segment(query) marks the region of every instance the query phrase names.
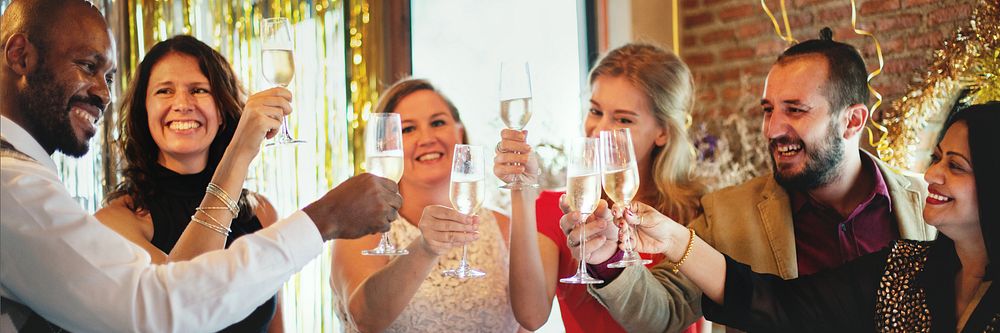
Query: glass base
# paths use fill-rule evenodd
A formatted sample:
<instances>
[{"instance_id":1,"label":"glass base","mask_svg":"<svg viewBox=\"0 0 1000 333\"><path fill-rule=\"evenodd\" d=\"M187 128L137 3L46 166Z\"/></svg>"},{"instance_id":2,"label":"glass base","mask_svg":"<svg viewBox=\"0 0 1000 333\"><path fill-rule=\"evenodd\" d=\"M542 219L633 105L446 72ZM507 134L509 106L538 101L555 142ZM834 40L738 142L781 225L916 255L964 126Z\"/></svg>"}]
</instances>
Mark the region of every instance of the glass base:
<instances>
[{"instance_id":1,"label":"glass base","mask_svg":"<svg viewBox=\"0 0 1000 333\"><path fill-rule=\"evenodd\" d=\"M643 265L651 263L652 261L648 259L643 259L639 254L634 251L629 251L625 253L622 259L616 262L607 265L607 267L612 268L624 268L630 266Z\"/></svg>"},{"instance_id":2,"label":"glass base","mask_svg":"<svg viewBox=\"0 0 1000 333\"><path fill-rule=\"evenodd\" d=\"M287 145L293 145L304 144L308 142L304 140L293 139L289 138L285 139L276 139L269 141L265 143L265 147L272 148L270 147L275 147Z\"/></svg>"},{"instance_id":3,"label":"glass base","mask_svg":"<svg viewBox=\"0 0 1000 333\"><path fill-rule=\"evenodd\" d=\"M503 189L514 190L520 190L526 188L539 188L539 184L529 184L517 182L511 182L513 183L508 183L501 186L499 188Z\"/></svg>"},{"instance_id":4,"label":"glass base","mask_svg":"<svg viewBox=\"0 0 1000 333\"><path fill-rule=\"evenodd\" d=\"M600 284L605 281L591 277L587 272L579 272L575 275L570 277L560 279L559 282L569 284Z\"/></svg>"},{"instance_id":5,"label":"glass base","mask_svg":"<svg viewBox=\"0 0 1000 333\"><path fill-rule=\"evenodd\" d=\"M368 250L364 250L360 253L367 256L395 256L408 255L408 251L405 249L399 249L378 247L377 248Z\"/></svg>"},{"instance_id":6,"label":"glass base","mask_svg":"<svg viewBox=\"0 0 1000 333\"><path fill-rule=\"evenodd\" d=\"M487 273L465 266L460 266L460 267L453 269L442 271L442 276L460 279L475 279L485 277Z\"/></svg>"}]
</instances>

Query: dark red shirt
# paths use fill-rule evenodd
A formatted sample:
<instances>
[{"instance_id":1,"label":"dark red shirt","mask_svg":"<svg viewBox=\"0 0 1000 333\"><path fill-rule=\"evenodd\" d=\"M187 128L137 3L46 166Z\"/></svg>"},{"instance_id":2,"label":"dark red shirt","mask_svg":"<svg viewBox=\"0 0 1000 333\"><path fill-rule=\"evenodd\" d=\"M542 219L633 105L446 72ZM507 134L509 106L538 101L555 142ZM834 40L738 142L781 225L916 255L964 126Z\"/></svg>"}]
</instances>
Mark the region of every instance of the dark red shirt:
<instances>
[{"instance_id":1,"label":"dark red shirt","mask_svg":"<svg viewBox=\"0 0 1000 333\"><path fill-rule=\"evenodd\" d=\"M899 238L898 226L892 214L889 193L884 179L875 162L866 154L862 154L863 172L871 172L876 184L872 191L863 202L854 209L846 218L834 209L813 199L806 191L789 191L794 226L798 271L800 276L812 274L822 270L839 266L857 257L880 250Z\"/></svg>"}]
</instances>

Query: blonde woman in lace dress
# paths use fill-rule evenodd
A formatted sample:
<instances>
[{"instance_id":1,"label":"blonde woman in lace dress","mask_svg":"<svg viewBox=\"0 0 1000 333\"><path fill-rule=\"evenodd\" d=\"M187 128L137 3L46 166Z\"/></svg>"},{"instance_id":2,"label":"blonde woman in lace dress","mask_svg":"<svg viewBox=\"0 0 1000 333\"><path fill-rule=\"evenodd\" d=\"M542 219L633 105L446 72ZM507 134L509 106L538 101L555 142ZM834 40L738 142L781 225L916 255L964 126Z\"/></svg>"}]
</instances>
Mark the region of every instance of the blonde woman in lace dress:
<instances>
[{"instance_id":1,"label":"blonde woman in lace dress","mask_svg":"<svg viewBox=\"0 0 1000 333\"><path fill-rule=\"evenodd\" d=\"M508 255L509 221L507 217L487 209L481 209L471 218L450 209L449 192L451 164L454 144L468 142L456 108L426 80L408 79L395 84L384 93L375 112L393 112L401 115L404 147L404 172L399 184L404 202L389 234L394 245L408 249L408 255L394 257L361 255L361 251L377 247L380 235L373 235L355 240L334 242L331 281L338 315L347 332L515 332L521 330L513 315L508 295ZM468 244L468 258L472 266L487 272L485 278L461 280L441 276L443 270L457 266L464 244Z\"/></svg>"}]
</instances>

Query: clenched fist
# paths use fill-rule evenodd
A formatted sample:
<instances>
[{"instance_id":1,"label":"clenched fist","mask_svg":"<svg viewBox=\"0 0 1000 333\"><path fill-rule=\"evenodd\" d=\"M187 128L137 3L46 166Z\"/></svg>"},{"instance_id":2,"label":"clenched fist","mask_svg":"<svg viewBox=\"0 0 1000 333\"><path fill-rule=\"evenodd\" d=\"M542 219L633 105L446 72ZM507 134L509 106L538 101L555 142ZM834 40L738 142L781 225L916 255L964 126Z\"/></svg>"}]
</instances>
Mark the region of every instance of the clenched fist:
<instances>
[{"instance_id":1,"label":"clenched fist","mask_svg":"<svg viewBox=\"0 0 1000 333\"><path fill-rule=\"evenodd\" d=\"M250 159L257 155L261 144L265 138L270 138L274 136L281 125L284 118L292 112L291 102L292 96L291 92L284 88L277 87L259 92L250 96L245 105L232 140L230 144L230 149L235 149L235 152L249 155Z\"/></svg>"},{"instance_id":2,"label":"clenched fist","mask_svg":"<svg viewBox=\"0 0 1000 333\"><path fill-rule=\"evenodd\" d=\"M398 218L398 210L403 200L398 192L398 185L390 180L365 173L353 177L327 192L323 197L302 209L314 222L324 240L337 239L354 239L370 234L389 231L390 223Z\"/></svg>"},{"instance_id":3,"label":"clenched fist","mask_svg":"<svg viewBox=\"0 0 1000 333\"><path fill-rule=\"evenodd\" d=\"M519 180L527 184L536 184L540 170L537 155L533 152L532 148L527 142L527 131L522 131L507 129L503 129L501 133L501 141L498 143L494 160L494 174L500 179L508 183Z\"/></svg>"}]
</instances>

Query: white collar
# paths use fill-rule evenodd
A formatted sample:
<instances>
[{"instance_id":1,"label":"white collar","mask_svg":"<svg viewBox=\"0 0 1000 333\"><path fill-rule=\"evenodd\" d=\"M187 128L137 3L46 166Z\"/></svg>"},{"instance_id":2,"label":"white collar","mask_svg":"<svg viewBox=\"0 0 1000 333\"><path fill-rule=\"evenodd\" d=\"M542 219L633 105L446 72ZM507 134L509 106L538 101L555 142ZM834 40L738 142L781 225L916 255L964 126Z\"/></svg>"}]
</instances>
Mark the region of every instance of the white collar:
<instances>
[{"instance_id":1,"label":"white collar","mask_svg":"<svg viewBox=\"0 0 1000 333\"><path fill-rule=\"evenodd\" d=\"M4 116L0 115L0 137L7 141L21 152L31 157L52 171L58 174L55 163L50 156L37 141L37 140L15 122Z\"/></svg>"}]
</instances>

